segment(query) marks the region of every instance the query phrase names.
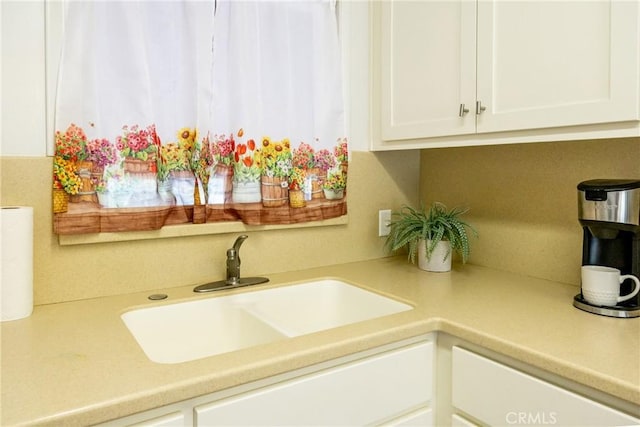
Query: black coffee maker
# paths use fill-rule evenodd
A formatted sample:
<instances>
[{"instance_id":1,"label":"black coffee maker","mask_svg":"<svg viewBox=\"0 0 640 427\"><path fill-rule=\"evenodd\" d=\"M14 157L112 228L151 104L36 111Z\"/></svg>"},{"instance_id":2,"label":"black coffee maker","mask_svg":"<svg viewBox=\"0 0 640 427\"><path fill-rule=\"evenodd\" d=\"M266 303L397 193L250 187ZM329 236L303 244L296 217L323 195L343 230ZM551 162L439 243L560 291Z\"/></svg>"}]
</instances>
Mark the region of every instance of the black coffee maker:
<instances>
[{"instance_id":1,"label":"black coffee maker","mask_svg":"<svg viewBox=\"0 0 640 427\"><path fill-rule=\"evenodd\" d=\"M622 274L630 274L640 277L640 180L604 179L597 179L581 182L578 186L578 207L579 221L583 228L583 246L582 265L596 265L612 267L620 270ZM586 311L612 317L640 317L640 294L613 307L594 306L586 301L580 293L574 297L574 306ZM621 295L627 294L633 290L632 282L628 280L621 285Z\"/></svg>"}]
</instances>

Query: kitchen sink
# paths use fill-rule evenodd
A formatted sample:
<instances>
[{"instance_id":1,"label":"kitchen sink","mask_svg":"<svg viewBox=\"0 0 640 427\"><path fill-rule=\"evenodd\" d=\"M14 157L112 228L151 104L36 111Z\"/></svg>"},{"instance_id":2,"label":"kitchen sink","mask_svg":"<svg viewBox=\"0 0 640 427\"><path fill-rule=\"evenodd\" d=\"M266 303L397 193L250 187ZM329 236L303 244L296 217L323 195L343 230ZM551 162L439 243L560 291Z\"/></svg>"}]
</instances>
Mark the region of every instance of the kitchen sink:
<instances>
[{"instance_id":1,"label":"kitchen sink","mask_svg":"<svg viewBox=\"0 0 640 427\"><path fill-rule=\"evenodd\" d=\"M149 359L158 363L179 363L324 330L413 309L409 305L341 281L332 279L322 279L293 285L267 289L253 290L242 293L137 309L124 313L121 318Z\"/></svg>"},{"instance_id":2,"label":"kitchen sink","mask_svg":"<svg viewBox=\"0 0 640 427\"><path fill-rule=\"evenodd\" d=\"M337 280L323 280L282 287L239 295L245 310L271 325L288 336L297 336L319 331L408 310L413 307L392 299Z\"/></svg>"},{"instance_id":3,"label":"kitchen sink","mask_svg":"<svg viewBox=\"0 0 640 427\"><path fill-rule=\"evenodd\" d=\"M166 305L134 310L123 314L122 319L149 359L159 363L178 363L244 348L285 338L284 334L276 330L223 297Z\"/></svg>"}]
</instances>

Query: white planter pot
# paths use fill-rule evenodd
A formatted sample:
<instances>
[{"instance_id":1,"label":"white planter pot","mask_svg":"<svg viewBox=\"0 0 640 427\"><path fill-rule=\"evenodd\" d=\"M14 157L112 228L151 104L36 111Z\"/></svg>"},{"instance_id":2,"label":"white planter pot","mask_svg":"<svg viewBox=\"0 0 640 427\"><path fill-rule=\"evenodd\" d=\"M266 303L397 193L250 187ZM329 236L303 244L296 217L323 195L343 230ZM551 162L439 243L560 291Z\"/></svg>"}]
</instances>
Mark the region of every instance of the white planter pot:
<instances>
[{"instance_id":1,"label":"white planter pot","mask_svg":"<svg viewBox=\"0 0 640 427\"><path fill-rule=\"evenodd\" d=\"M256 203L261 202L262 198L260 184L259 180L252 182L233 182L232 198L234 203Z\"/></svg>"},{"instance_id":2,"label":"white planter pot","mask_svg":"<svg viewBox=\"0 0 640 427\"><path fill-rule=\"evenodd\" d=\"M327 189L323 189L324 194L326 199L331 200L335 200L342 199L344 196L344 191L343 189L335 190Z\"/></svg>"},{"instance_id":3,"label":"white planter pot","mask_svg":"<svg viewBox=\"0 0 640 427\"><path fill-rule=\"evenodd\" d=\"M427 258L425 245L423 240L418 242L418 265L420 269L433 272L447 272L451 270L451 262L452 256L450 242L448 241L441 241L437 243L432 253L430 258ZM426 244L431 244L428 240Z\"/></svg>"},{"instance_id":4,"label":"white planter pot","mask_svg":"<svg viewBox=\"0 0 640 427\"><path fill-rule=\"evenodd\" d=\"M195 178L191 177L172 176L170 179L171 183L171 191L176 199L176 204L180 206L189 205L194 205Z\"/></svg>"},{"instance_id":5,"label":"white planter pot","mask_svg":"<svg viewBox=\"0 0 640 427\"><path fill-rule=\"evenodd\" d=\"M98 192L97 194L99 203L101 207L106 208L114 208L118 207L116 202L115 197L113 197L111 193L107 192Z\"/></svg>"},{"instance_id":6,"label":"white planter pot","mask_svg":"<svg viewBox=\"0 0 640 427\"><path fill-rule=\"evenodd\" d=\"M171 191L171 183L168 179L167 181L159 182L158 185L158 196L160 200L160 205L169 205L174 204L175 198Z\"/></svg>"}]
</instances>

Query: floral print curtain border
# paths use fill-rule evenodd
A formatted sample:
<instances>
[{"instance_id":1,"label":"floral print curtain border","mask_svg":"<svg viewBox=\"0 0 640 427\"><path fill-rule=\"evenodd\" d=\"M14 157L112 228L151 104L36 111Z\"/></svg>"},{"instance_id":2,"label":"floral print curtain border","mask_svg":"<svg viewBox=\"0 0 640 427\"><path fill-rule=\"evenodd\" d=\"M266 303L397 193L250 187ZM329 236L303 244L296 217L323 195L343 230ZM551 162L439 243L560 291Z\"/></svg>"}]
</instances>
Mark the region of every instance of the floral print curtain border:
<instances>
[{"instance_id":1,"label":"floral print curtain border","mask_svg":"<svg viewBox=\"0 0 640 427\"><path fill-rule=\"evenodd\" d=\"M156 123L125 124L114 138L99 134L97 127L85 115L78 120L84 127L71 123L67 128L56 130L53 185L54 232L65 234L157 229L165 225L240 220L248 224L285 224L332 218L346 214L346 187L348 167L348 146L346 137L338 137L332 142L320 140L291 142L286 136L274 138L258 134L265 129L238 128L232 132L214 133L208 130L214 127L228 129L231 123L210 125L211 119L195 119L203 123L202 129L186 126L175 130L175 135L159 135Z\"/></svg>"},{"instance_id":2,"label":"floral print curtain border","mask_svg":"<svg viewBox=\"0 0 640 427\"><path fill-rule=\"evenodd\" d=\"M59 234L156 229L166 224L197 223L240 219L250 224L285 224L336 217L346 214L345 194L348 168L348 147L346 139L338 139L332 149L316 150L304 141L292 148L288 138L276 142L265 136L258 142L251 138L246 138L242 129L231 135L206 136L198 140L196 129L183 128L178 131L178 142L163 145L154 127L124 126L122 135L117 137L115 144L104 138L88 139L81 128L72 123L65 132L56 131L56 154L54 158L54 224ZM60 192L67 203L58 201Z\"/></svg>"}]
</instances>

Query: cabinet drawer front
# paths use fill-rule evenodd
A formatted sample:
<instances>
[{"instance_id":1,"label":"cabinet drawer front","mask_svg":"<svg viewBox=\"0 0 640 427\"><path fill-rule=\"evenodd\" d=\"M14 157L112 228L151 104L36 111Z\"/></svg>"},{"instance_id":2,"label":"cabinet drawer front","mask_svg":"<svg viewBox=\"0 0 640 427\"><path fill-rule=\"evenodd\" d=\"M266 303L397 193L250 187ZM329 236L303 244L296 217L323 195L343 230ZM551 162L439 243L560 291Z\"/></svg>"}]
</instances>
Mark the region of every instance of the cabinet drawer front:
<instances>
[{"instance_id":1,"label":"cabinet drawer front","mask_svg":"<svg viewBox=\"0 0 640 427\"><path fill-rule=\"evenodd\" d=\"M452 405L475 418L491 425L532 424L548 424L568 426L619 426L638 425L639 420L546 382L458 347L454 347L452 366Z\"/></svg>"},{"instance_id":2,"label":"cabinet drawer front","mask_svg":"<svg viewBox=\"0 0 640 427\"><path fill-rule=\"evenodd\" d=\"M361 425L374 423L402 413L412 408L423 406L432 398L433 343L427 342L404 348L315 373L302 377L210 404L194 408L198 425L280 425Z\"/></svg>"}]
</instances>

